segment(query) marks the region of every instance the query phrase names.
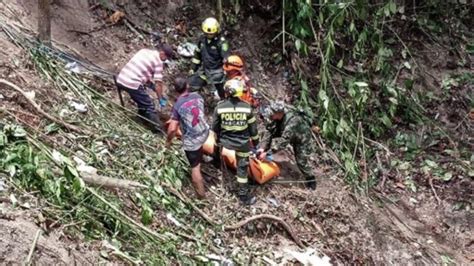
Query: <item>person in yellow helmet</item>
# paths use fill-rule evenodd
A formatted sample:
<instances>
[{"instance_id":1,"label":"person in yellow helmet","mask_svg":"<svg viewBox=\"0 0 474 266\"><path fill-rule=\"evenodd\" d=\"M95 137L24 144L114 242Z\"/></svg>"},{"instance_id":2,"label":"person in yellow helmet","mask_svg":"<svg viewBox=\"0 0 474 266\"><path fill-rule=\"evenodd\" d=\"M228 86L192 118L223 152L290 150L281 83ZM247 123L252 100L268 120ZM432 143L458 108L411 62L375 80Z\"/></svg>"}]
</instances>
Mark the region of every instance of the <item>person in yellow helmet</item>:
<instances>
[{"instance_id":1,"label":"person in yellow helmet","mask_svg":"<svg viewBox=\"0 0 474 266\"><path fill-rule=\"evenodd\" d=\"M210 17L205 20L202 24L202 28L203 34L198 41L197 48L194 56L192 60L193 66L192 71L192 75L189 80L190 86L192 91L197 91L208 84L213 84L215 87L220 98L223 99L225 94L223 88L225 80L225 75L222 68L223 65L229 55L230 49L229 44L224 37L220 35L220 26L218 21L214 18Z\"/></svg>"},{"instance_id":2,"label":"person in yellow helmet","mask_svg":"<svg viewBox=\"0 0 474 266\"><path fill-rule=\"evenodd\" d=\"M248 183L248 174L249 158L251 149L257 147L259 140L256 117L251 106L247 103L240 100L243 89L243 83L238 80L234 79L226 82L224 86L225 93L228 98L219 102L214 110L212 129L216 134L218 143L227 149L236 151L237 167L236 178L238 185L238 195L241 202L246 205L250 205L254 204L256 200L255 196L251 195Z\"/></svg>"},{"instance_id":3,"label":"person in yellow helmet","mask_svg":"<svg viewBox=\"0 0 474 266\"><path fill-rule=\"evenodd\" d=\"M230 55L225 63L224 62L223 68L226 74L228 80L235 79L240 80L244 82L244 90L242 96L239 98L243 101L249 103L252 107L257 108L260 104L261 95L252 85L249 78L244 71L244 61L240 56L236 55Z\"/></svg>"}]
</instances>

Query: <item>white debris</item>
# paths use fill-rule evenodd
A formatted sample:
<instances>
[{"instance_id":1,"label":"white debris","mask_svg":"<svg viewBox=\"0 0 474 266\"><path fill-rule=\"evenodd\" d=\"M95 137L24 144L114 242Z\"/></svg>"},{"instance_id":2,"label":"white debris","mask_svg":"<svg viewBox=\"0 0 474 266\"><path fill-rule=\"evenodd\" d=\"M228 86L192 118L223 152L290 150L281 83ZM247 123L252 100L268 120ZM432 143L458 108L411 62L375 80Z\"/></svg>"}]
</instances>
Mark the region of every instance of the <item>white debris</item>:
<instances>
[{"instance_id":1,"label":"white debris","mask_svg":"<svg viewBox=\"0 0 474 266\"><path fill-rule=\"evenodd\" d=\"M234 266L232 265L234 265L233 261L230 260L222 256L213 254L209 254L205 256L211 260L220 262L220 263L216 265Z\"/></svg>"},{"instance_id":2,"label":"white debris","mask_svg":"<svg viewBox=\"0 0 474 266\"><path fill-rule=\"evenodd\" d=\"M84 68L77 63L77 62L74 61L67 64L66 64L65 68L67 72L71 73L71 72L79 74L80 73L84 72Z\"/></svg>"},{"instance_id":3,"label":"white debris","mask_svg":"<svg viewBox=\"0 0 474 266\"><path fill-rule=\"evenodd\" d=\"M272 197L268 198L267 197L267 201L273 205L275 207L279 207L279 203L278 200Z\"/></svg>"},{"instance_id":4,"label":"white debris","mask_svg":"<svg viewBox=\"0 0 474 266\"><path fill-rule=\"evenodd\" d=\"M312 265L325 266L329 266L331 265L329 257L325 255L321 256L316 251L315 249L309 248L304 252L300 252L287 249L286 248L285 252L290 255L299 262L303 265Z\"/></svg>"},{"instance_id":5,"label":"white debris","mask_svg":"<svg viewBox=\"0 0 474 266\"><path fill-rule=\"evenodd\" d=\"M26 97L31 100L34 100L35 96L35 91L28 91L30 92L25 92L25 97Z\"/></svg>"},{"instance_id":6,"label":"white debris","mask_svg":"<svg viewBox=\"0 0 474 266\"><path fill-rule=\"evenodd\" d=\"M88 165L81 159L75 156L73 158L77 165L77 169L81 174L92 175L97 175L97 169L93 167Z\"/></svg>"},{"instance_id":7,"label":"white debris","mask_svg":"<svg viewBox=\"0 0 474 266\"><path fill-rule=\"evenodd\" d=\"M178 46L177 51L178 54L184 57L190 57L194 56L195 52L197 48L197 45L194 44L189 42L185 42L187 43L183 43Z\"/></svg>"},{"instance_id":8,"label":"white debris","mask_svg":"<svg viewBox=\"0 0 474 266\"><path fill-rule=\"evenodd\" d=\"M53 159L56 163L61 164L63 163L63 155L59 152L57 150L53 150L52 155Z\"/></svg>"},{"instance_id":9,"label":"white debris","mask_svg":"<svg viewBox=\"0 0 474 266\"><path fill-rule=\"evenodd\" d=\"M10 194L10 201L13 206L16 206L18 202L18 201L15 195L13 194L14 193Z\"/></svg>"},{"instance_id":10,"label":"white debris","mask_svg":"<svg viewBox=\"0 0 474 266\"><path fill-rule=\"evenodd\" d=\"M167 219L174 223L176 226L181 227L182 227L182 225L179 221L175 219L171 213L167 213L166 218L167 216Z\"/></svg>"},{"instance_id":11,"label":"white debris","mask_svg":"<svg viewBox=\"0 0 474 266\"><path fill-rule=\"evenodd\" d=\"M69 104L72 107L78 112L81 113L85 113L89 110L88 109L86 104L79 103L74 101L70 101Z\"/></svg>"},{"instance_id":12,"label":"white debris","mask_svg":"<svg viewBox=\"0 0 474 266\"><path fill-rule=\"evenodd\" d=\"M0 180L0 192L2 192L6 190L6 185L4 181L5 180Z\"/></svg>"}]
</instances>

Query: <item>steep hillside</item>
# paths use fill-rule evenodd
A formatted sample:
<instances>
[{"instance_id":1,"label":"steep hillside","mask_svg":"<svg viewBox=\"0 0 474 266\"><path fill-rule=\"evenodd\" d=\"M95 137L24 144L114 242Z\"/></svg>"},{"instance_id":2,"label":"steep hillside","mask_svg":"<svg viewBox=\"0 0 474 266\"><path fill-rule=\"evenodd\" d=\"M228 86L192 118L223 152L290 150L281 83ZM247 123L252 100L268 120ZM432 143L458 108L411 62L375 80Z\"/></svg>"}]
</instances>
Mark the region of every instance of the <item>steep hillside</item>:
<instances>
[{"instance_id":1,"label":"steep hillside","mask_svg":"<svg viewBox=\"0 0 474 266\"><path fill-rule=\"evenodd\" d=\"M203 171L210 179L206 186L209 192L206 200L196 200L188 177L187 162L177 142L170 151L163 147L164 138L152 134L134 119L135 107L127 97L125 108L120 105L111 77L138 49L147 45L149 30L159 30L173 46L198 38L200 22L214 9L204 1L79 1L72 0L53 1L52 32L54 50L39 46L34 40L36 9L33 1L7 0L0 4L0 235L5 236L0 242L0 261L19 264L27 258L39 264L105 263L158 264L192 264L213 262L223 264L301 264L329 262L333 264L471 264L474 250L472 235L473 224L472 135L473 118L468 115L473 103L467 100L474 91L471 65L449 69L440 65L446 50L432 44L411 47L413 54L426 55L420 62L428 74L423 82L416 82L416 89L426 89L426 95L432 99L432 106L422 106L439 130L426 133L433 125L417 125L403 119L386 134L370 141L377 149L372 169L365 172L376 172L379 178L362 193L346 182L347 174L323 136L316 136L320 150L314 156L313 166L318 175L318 189L310 192L296 181L301 180L290 151L276 154L275 159L282 168L281 177L265 185L253 187L259 202L251 207L242 207L232 192L232 175L206 164ZM273 41L281 22L264 1L256 1L238 12L225 10L229 18L225 33L234 51L244 56L249 64L249 74L267 97L294 101L301 92L294 80L298 63L304 63L310 72L317 70L316 62L297 60L296 53L282 57L280 44ZM167 72L167 85L174 75L188 72L190 61L180 57ZM111 16L119 9L127 16L115 22ZM171 110L167 107L160 110L164 119ZM75 104L85 104L87 111L80 111ZM400 70L400 79L409 75L407 70Z\"/></svg>"}]
</instances>

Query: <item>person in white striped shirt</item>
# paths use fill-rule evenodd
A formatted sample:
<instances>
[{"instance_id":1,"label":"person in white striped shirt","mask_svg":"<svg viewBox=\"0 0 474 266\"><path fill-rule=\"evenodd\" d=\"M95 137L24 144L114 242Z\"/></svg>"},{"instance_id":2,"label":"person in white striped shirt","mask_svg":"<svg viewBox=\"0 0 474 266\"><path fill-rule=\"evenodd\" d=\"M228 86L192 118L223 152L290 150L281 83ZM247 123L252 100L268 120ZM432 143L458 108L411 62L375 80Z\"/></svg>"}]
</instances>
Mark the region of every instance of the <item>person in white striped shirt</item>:
<instances>
[{"instance_id":1,"label":"person in white striped shirt","mask_svg":"<svg viewBox=\"0 0 474 266\"><path fill-rule=\"evenodd\" d=\"M137 105L139 116L145 120L150 125L153 132L156 133L162 132L161 124L156 113L154 103L147 91L147 88L153 89L160 100L162 98L163 88L163 77L164 61L173 58L174 53L172 47L160 42L158 34L152 34L152 42L153 48L146 48L139 50L121 70L116 77L116 85L119 91L126 91Z\"/></svg>"}]
</instances>

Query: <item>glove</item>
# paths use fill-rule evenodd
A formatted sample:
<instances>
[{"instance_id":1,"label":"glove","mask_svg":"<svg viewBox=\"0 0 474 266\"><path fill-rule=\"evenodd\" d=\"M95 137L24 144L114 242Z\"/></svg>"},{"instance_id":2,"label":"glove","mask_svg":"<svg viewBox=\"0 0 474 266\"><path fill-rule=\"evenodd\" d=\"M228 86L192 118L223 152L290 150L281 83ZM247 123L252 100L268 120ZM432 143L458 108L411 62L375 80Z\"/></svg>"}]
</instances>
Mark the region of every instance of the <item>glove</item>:
<instances>
[{"instance_id":1,"label":"glove","mask_svg":"<svg viewBox=\"0 0 474 266\"><path fill-rule=\"evenodd\" d=\"M159 105L162 107L166 107L168 101L166 97L163 96L163 97L159 99Z\"/></svg>"},{"instance_id":2,"label":"glove","mask_svg":"<svg viewBox=\"0 0 474 266\"><path fill-rule=\"evenodd\" d=\"M265 159L270 162L273 161L273 157L271 152L268 152Z\"/></svg>"}]
</instances>

